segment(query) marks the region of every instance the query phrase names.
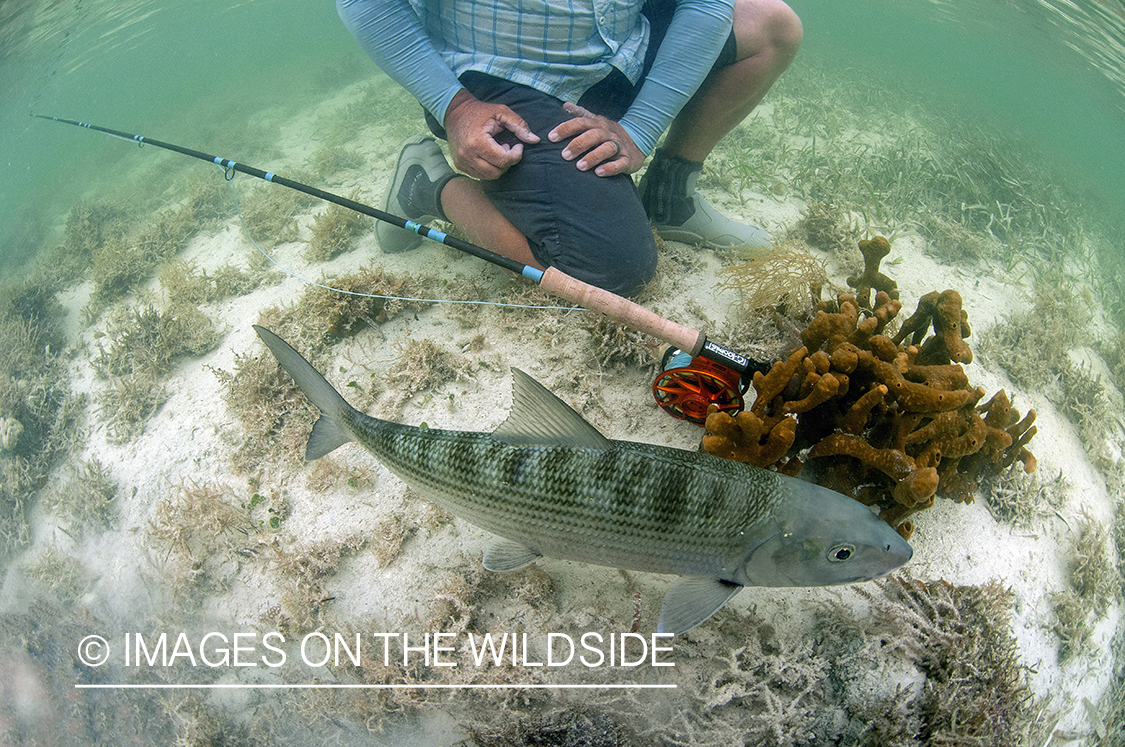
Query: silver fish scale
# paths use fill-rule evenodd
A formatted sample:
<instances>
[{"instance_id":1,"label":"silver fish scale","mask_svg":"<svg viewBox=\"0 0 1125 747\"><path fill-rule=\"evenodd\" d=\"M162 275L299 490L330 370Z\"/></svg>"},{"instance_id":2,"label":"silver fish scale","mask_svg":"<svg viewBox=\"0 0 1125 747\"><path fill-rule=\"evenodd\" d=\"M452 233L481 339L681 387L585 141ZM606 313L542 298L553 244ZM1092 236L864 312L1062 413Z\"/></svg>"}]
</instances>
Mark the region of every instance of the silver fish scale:
<instances>
[{"instance_id":1,"label":"silver fish scale","mask_svg":"<svg viewBox=\"0 0 1125 747\"><path fill-rule=\"evenodd\" d=\"M530 447L509 445L485 433L421 429L380 420L355 412L347 423L355 438L399 477L458 516L493 533L522 544L543 555L620 568L660 573L708 576L730 580L739 556L749 548L746 536L770 516L775 505L787 499L792 490L777 474L694 452L616 440L608 450L555 446Z\"/></svg>"}]
</instances>

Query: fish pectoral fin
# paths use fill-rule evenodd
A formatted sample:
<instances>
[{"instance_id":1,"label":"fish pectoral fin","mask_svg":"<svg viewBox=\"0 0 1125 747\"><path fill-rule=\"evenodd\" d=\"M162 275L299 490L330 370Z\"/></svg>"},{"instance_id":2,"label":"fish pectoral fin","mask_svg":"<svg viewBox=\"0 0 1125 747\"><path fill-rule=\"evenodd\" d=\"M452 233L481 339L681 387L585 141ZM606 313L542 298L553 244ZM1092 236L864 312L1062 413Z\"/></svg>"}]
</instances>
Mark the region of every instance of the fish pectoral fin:
<instances>
[{"instance_id":1,"label":"fish pectoral fin","mask_svg":"<svg viewBox=\"0 0 1125 747\"><path fill-rule=\"evenodd\" d=\"M485 569L494 572L503 572L516 570L524 567L532 563L541 556L541 554L515 541L504 539L498 539L485 552L482 563Z\"/></svg>"},{"instance_id":2,"label":"fish pectoral fin","mask_svg":"<svg viewBox=\"0 0 1125 747\"><path fill-rule=\"evenodd\" d=\"M523 371L512 367L513 383L513 402L508 418L492 433L493 438L513 446L565 446L604 450L612 448L610 442L578 413Z\"/></svg>"},{"instance_id":3,"label":"fish pectoral fin","mask_svg":"<svg viewBox=\"0 0 1125 747\"><path fill-rule=\"evenodd\" d=\"M738 584L713 578L697 577L682 577L673 582L666 594L661 609L657 633L677 635L701 624L711 617L731 599L743 587Z\"/></svg>"}]
</instances>

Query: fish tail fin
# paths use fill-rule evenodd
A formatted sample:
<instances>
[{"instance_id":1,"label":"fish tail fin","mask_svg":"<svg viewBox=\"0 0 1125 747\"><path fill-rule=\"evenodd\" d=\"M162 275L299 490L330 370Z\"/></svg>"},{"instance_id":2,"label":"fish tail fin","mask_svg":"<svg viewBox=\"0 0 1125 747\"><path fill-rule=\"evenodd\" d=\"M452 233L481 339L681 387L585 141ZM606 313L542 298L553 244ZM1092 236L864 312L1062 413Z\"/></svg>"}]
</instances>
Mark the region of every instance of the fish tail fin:
<instances>
[{"instance_id":1,"label":"fish tail fin","mask_svg":"<svg viewBox=\"0 0 1125 747\"><path fill-rule=\"evenodd\" d=\"M346 425L346 417L354 409L325 378L322 374L285 341L266 328L254 324L254 330L310 401L321 411L321 416L315 424L306 447L305 460L311 461L325 455L354 438Z\"/></svg>"}]
</instances>

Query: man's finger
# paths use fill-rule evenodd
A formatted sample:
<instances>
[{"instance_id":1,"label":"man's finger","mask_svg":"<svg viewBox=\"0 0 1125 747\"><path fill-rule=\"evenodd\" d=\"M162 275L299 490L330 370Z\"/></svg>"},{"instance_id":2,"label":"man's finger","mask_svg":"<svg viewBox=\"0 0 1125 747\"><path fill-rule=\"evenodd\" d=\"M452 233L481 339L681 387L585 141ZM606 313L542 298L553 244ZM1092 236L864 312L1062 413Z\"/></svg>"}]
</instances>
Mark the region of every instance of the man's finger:
<instances>
[{"instance_id":1,"label":"man's finger","mask_svg":"<svg viewBox=\"0 0 1125 747\"><path fill-rule=\"evenodd\" d=\"M578 161L576 165L579 170L584 171L612 161L616 160L621 152L621 144L614 140L606 140L588 152ZM598 175L603 175L601 170L597 170Z\"/></svg>"},{"instance_id":2,"label":"man's finger","mask_svg":"<svg viewBox=\"0 0 1125 747\"><path fill-rule=\"evenodd\" d=\"M566 145L561 154L564 159L569 160L585 155L607 142L613 140L613 135L610 131L595 127L591 127L575 137Z\"/></svg>"},{"instance_id":3,"label":"man's finger","mask_svg":"<svg viewBox=\"0 0 1125 747\"><path fill-rule=\"evenodd\" d=\"M581 106L570 102L564 102L563 107L566 112L579 117L591 117L596 116L593 113Z\"/></svg>"},{"instance_id":4,"label":"man's finger","mask_svg":"<svg viewBox=\"0 0 1125 747\"><path fill-rule=\"evenodd\" d=\"M496 116L496 120L506 129L516 135L519 139L525 143L533 144L540 142L540 137L529 128L525 121L509 109L500 113Z\"/></svg>"},{"instance_id":5,"label":"man's finger","mask_svg":"<svg viewBox=\"0 0 1125 747\"><path fill-rule=\"evenodd\" d=\"M592 119L583 116L579 116L572 119L562 122L549 132L548 139L552 142L559 142L565 139L579 134L597 125Z\"/></svg>"},{"instance_id":6,"label":"man's finger","mask_svg":"<svg viewBox=\"0 0 1125 747\"><path fill-rule=\"evenodd\" d=\"M472 158L461 170L474 178L485 180L494 180L498 178L522 158L523 144L519 142L513 146L502 146L494 143L487 151Z\"/></svg>"}]
</instances>

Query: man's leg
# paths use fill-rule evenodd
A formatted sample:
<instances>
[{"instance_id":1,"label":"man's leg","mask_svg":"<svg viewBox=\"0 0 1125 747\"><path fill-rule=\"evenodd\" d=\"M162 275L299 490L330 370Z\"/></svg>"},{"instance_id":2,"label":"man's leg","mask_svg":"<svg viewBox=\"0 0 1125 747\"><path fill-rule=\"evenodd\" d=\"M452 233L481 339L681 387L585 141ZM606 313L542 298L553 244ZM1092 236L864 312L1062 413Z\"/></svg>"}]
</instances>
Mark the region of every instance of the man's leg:
<instances>
[{"instance_id":1,"label":"man's leg","mask_svg":"<svg viewBox=\"0 0 1125 747\"><path fill-rule=\"evenodd\" d=\"M575 278L623 295L634 295L655 271L656 250L652 232L633 183L627 175L600 178L591 171L581 171L560 156L566 142L550 143L545 136L556 125L571 118L560 101L526 87L491 79L476 78L470 87L479 98L512 107L542 139L538 144L525 144L522 159L495 180L478 181L454 175L433 139L412 138L404 148L385 202L388 211L416 220L427 217L444 217L465 230L473 242L510 258L536 267L553 266ZM405 251L421 243L415 235L392 226L376 228L383 251Z\"/></svg>"},{"instance_id":2,"label":"man's leg","mask_svg":"<svg viewBox=\"0 0 1125 747\"><path fill-rule=\"evenodd\" d=\"M796 14L781 0L738 0L735 6L734 31L736 42L736 62L709 77L676 118L670 128L663 147L667 154L702 163L720 139L749 115L780 75L792 63L802 39L802 25Z\"/></svg>"},{"instance_id":3,"label":"man's leg","mask_svg":"<svg viewBox=\"0 0 1125 747\"><path fill-rule=\"evenodd\" d=\"M539 269L544 269L532 254L526 237L488 200L479 181L465 177L457 177L448 182L441 193L441 203L449 221L466 232L471 242L489 249L508 258Z\"/></svg>"},{"instance_id":4,"label":"man's leg","mask_svg":"<svg viewBox=\"0 0 1125 747\"><path fill-rule=\"evenodd\" d=\"M667 238L689 241L703 241L713 246L738 244L769 245L768 235L760 229L735 223L718 214L694 190L695 181L704 161L721 138L750 114L779 76L794 59L802 38L802 25L796 14L781 0L737 0L734 14L735 62L711 74L673 122L663 145L654 157L642 188L646 205L658 231Z\"/></svg>"}]
</instances>

